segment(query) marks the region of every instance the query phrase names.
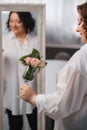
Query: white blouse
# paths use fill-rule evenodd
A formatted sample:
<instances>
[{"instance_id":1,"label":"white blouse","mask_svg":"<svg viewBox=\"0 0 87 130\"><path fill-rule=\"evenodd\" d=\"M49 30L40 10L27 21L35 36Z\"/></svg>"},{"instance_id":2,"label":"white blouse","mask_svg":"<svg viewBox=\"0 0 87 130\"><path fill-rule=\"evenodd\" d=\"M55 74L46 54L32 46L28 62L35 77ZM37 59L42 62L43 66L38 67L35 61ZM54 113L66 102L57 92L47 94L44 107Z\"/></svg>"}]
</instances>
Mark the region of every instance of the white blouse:
<instances>
[{"instance_id":1,"label":"white blouse","mask_svg":"<svg viewBox=\"0 0 87 130\"><path fill-rule=\"evenodd\" d=\"M59 73L58 76L56 92L55 92L52 94L39 94L36 98L36 104L39 110L40 111L44 111L47 115L55 120L55 126L54 130L87 130L87 44L83 45L80 50L76 52L62 69L57 73Z\"/></svg>"},{"instance_id":2,"label":"white blouse","mask_svg":"<svg viewBox=\"0 0 87 130\"><path fill-rule=\"evenodd\" d=\"M3 45L4 53L3 51L4 67L4 85L5 89L3 90L5 90L4 97L4 102L5 108L9 109L10 110L11 110L13 115L17 115L26 113L27 114L32 113L32 110L35 108L21 99L17 98L17 97L19 94L19 88L23 82L24 84L24 81L22 77L23 74L25 69L25 66L21 64L21 62L19 60L20 57L27 54L31 53L32 49L35 48L37 49L38 47L37 40L36 36L33 36L28 34L27 37L27 38L24 44L22 44L20 43L12 32L10 32L7 36L3 36ZM33 81L28 84L33 84L31 85L36 91L36 80Z\"/></svg>"}]
</instances>

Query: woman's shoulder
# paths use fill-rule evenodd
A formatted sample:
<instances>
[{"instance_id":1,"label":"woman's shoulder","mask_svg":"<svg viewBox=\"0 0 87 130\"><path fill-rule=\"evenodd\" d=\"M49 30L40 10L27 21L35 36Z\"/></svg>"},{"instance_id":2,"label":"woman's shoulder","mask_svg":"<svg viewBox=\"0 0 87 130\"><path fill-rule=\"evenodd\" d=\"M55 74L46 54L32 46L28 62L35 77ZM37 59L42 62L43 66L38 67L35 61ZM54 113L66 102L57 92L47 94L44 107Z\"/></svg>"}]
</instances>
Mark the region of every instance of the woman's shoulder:
<instances>
[{"instance_id":1,"label":"woman's shoulder","mask_svg":"<svg viewBox=\"0 0 87 130\"><path fill-rule=\"evenodd\" d=\"M9 40L14 36L13 32L9 31L11 32L8 32L2 36L3 40L7 41L5 40Z\"/></svg>"},{"instance_id":2,"label":"woman's shoulder","mask_svg":"<svg viewBox=\"0 0 87 130\"><path fill-rule=\"evenodd\" d=\"M31 33L32 34L28 34L27 36L29 40L37 40L38 36L37 38L37 35L35 35Z\"/></svg>"},{"instance_id":3,"label":"woman's shoulder","mask_svg":"<svg viewBox=\"0 0 87 130\"><path fill-rule=\"evenodd\" d=\"M87 60L87 43L81 47L80 52L81 58L84 59L86 58Z\"/></svg>"},{"instance_id":4,"label":"woman's shoulder","mask_svg":"<svg viewBox=\"0 0 87 130\"><path fill-rule=\"evenodd\" d=\"M5 47L5 49L9 47L12 42L12 38L13 36L12 32L8 32L8 33L3 35L2 38L2 45L4 49Z\"/></svg>"},{"instance_id":5,"label":"woman's shoulder","mask_svg":"<svg viewBox=\"0 0 87 130\"><path fill-rule=\"evenodd\" d=\"M82 71L83 74L86 75L87 75L87 44L86 44L82 46L80 50L80 67Z\"/></svg>"},{"instance_id":6,"label":"woman's shoulder","mask_svg":"<svg viewBox=\"0 0 87 130\"><path fill-rule=\"evenodd\" d=\"M31 43L36 44L38 43L38 36L33 34L28 34L28 39Z\"/></svg>"},{"instance_id":7,"label":"woman's shoulder","mask_svg":"<svg viewBox=\"0 0 87 130\"><path fill-rule=\"evenodd\" d=\"M87 53L87 43L85 43L81 48L80 50L82 51L86 51Z\"/></svg>"},{"instance_id":8,"label":"woman's shoulder","mask_svg":"<svg viewBox=\"0 0 87 130\"><path fill-rule=\"evenodd\" d=\"M87 44L84 45L79 50L74 53L74 55L70 58L70 60L75 60L76 59L77 62L78 62L78 60L80 60L83 59L84 57L87 57ZM83 58L82 57L83 57Z\"/></svg>"}]
</instances>

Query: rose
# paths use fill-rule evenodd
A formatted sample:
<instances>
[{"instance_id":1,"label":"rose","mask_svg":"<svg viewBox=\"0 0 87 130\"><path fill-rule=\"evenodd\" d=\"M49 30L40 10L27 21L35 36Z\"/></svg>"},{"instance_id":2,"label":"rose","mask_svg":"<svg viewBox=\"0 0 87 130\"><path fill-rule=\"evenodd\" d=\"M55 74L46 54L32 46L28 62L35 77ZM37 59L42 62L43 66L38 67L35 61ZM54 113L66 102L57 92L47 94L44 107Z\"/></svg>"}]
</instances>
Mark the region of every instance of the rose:
<instances>
[{"instance_id":1,"label":"rose","mask_svg":"<svg viewBox=\"0 0 87 130\"><path fill-rule=\"evenodd\" d=\"M25 61L27 65L31 65L33 67L37 67L40 62L40 60L36 58L27 57L26 56Z\"/></svg>"},{"instance_id":2,"label":"rose","mask_svg":"<svg viewBox=\"0 0 87 130\"><path fill-rule=\"evenodd\" d=\"M44 68L46 64L43 60L40 60L36 58L27 57L26 56L25 61L27 65L32 65L30 66L35 67Z\"/></svg>"},{"instance_id":3,"label":"rose","mask_svg":"<svg viewBox=\"0 0 87 130\"><path fill-rule=\"evenodd\" d=\"M26 64L29 65L31 61L32 58L30 57L26 57L25 60Z\"/></svg>"},{"instance_id":4,"label":"rose","mask_svg":"<svg viewBox=\"0 0 87 130\"><path fill-rule=\"evenodd\" d=\"M33 67L37 67L40 62L40 60L36 58L32 58L30 62L31 66Z\"/></svg>"},{"instance_id":5,"label":"rose","mask_svg":"<svg viewBox=\"0 0 87 130\"><path fill-rule=\"evenodd\" d=\"M37 50L33 48L32 52L30 54L26 55L23 56L19 59L24 66L28 66L25 68L24 74L23 72L23 77L25 80L29 80L29 81L33 80L35 75L38 73L39 73L40 69L45 67L47 64L45 61L41 60L42 56L40 56L40 52Z\"/></svg>"},{"instance_id":6,"label":"rose","mask_svg":"<svg viewBox=\"0 0 87 130\"><path fill-rule=\"evenodd\" d=\"M46 64L42 59L38 65L38 67L43 68L44 68Z\"/></svg>"}]
</instances>

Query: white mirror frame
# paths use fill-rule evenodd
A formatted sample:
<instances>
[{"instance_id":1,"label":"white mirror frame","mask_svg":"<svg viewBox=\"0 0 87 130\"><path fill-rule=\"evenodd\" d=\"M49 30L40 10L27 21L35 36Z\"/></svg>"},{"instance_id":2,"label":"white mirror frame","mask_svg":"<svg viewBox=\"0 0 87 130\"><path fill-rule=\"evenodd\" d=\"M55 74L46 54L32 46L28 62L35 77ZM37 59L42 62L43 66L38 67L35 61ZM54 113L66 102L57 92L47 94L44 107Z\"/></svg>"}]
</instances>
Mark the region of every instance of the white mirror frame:
<instances>
[{"instance_id":1,"label":"white mirror frame","mask_svg":"<svg viewBox=\"0 0 87 130\"><path fill-rule=\"evenodd\" d=\"M4 126L4 113L3 109L4 111L3 106L3 83L2 78L3 80L2 76L3 78L3 67L2 60L3 62L2 55L2 30L1 32L2 28L2 22L1 18L2 19L1 15L2 11L22 11L20 12L25 11L25 12L32 11L30 12L34 11L38 11L37 29L38 39L39 44L40 52L44 59L45 59L45 4L0 4L0 30L1 28L0 33L0 130L3 130ZM45 87L45 71L44 69L39 73L38 78L39 79L38 82L39 80L38 85L37 92L40 93L44 93ZM37 120L38 130L45 130L45 115L42 111L42 113L38 113Z\"/></svg>"}]
</instances>

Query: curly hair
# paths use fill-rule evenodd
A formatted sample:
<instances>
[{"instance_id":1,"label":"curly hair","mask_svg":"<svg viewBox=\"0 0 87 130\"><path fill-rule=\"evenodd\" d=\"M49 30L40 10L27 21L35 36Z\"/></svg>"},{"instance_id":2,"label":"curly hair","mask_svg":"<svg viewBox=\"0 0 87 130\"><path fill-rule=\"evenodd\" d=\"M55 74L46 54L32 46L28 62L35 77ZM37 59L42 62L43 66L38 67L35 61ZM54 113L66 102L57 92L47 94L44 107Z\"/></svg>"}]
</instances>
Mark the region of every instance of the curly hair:
<instances>
[{"instance_id":1,"label":"curly hair","mask_svg":"<svg viewBox=\"0 0 87 130\"><path fill-rule=\"evenodd\" d=\"M80 15L81 15L82 19L83 23L84 21L83 27L85 30L86 36L87 38L87 2L85 2L85 3L77 6L77 10Z\"/></svg>"},{"instance_id":2,"label":"curly hair","mask_svg":"<svg viewBox=\"0 0 87 130\"><path fill-rule=\"evenodd\" d=\"M33 31L35 26L35 21L33 17L32 16L31 12L10 12L8 18L7 22L6 23L8 30L11 31L9 25L10 17L12 13L17 13L21 21L22 22L25 29L25 32L28 33Z\"/></svg>"}]
</instances>

